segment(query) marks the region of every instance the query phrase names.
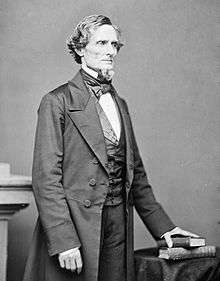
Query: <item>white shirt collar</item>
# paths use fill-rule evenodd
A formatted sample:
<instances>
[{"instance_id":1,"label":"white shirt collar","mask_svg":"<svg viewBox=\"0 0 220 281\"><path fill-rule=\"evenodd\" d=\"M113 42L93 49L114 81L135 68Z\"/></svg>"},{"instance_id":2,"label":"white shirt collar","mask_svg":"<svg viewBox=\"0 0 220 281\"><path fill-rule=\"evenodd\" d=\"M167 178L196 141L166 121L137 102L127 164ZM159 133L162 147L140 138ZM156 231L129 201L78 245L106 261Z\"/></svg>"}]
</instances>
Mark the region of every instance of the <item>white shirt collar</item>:
<instances>
[{"instance_id":1,"label":"white shirt collar","mask_svg":"<svg viewBox=\"0 0 220 281\"><path fill-rule=\"evenodd\" d=\"M98 77L98 73L94 70L88 67L87 66L86 64L82 62L82 65L81 66L83 70L93 77L96 78Z\"/></svg>"}]
</instances>

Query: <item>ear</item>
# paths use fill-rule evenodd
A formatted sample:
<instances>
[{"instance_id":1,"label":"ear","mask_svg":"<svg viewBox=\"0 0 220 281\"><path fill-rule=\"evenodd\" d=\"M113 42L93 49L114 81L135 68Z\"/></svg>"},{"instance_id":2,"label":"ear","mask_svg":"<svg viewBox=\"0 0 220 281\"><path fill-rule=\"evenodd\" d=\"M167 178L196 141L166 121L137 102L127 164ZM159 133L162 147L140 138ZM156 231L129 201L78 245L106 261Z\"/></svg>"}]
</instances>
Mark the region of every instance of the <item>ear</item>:
<instances>
[{"instance_id":1,"label":"ear","mask_svg":"<svg viewBox=\"0 0 220 281\"><path fill-rule=\"evenodd\" d=\"M81 57L85 56L84 55L84 48L80 48L82 49L75 49L75 52Z\"/></svg>"}]
</instances>

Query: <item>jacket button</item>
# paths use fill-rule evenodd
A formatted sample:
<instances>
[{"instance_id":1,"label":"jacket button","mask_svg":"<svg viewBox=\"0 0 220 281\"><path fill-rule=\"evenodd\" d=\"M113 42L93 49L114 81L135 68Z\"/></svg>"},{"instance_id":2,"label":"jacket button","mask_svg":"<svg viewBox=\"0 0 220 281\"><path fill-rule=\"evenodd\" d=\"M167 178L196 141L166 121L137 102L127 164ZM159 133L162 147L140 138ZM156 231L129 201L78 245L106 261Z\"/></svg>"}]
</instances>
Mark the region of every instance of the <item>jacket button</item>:
<instances>
[{"instance_id":1,"label":"jacket button","mask_svg":"<svg viewBox=\"0 0 220 281\"><path fill-rule=\"evenodd\" d=\"M130 163L129 166L130 169L132 170L134 168L133 164Z\"/></svg>"},{"instance_id":2,"label":"jacket button","mask_svg":"<svg viewBox=\"0 0 220 281\"><path fill-rule=\"evenodd\" d=\"M112 185L114 184L114 179L110 177L109 178L109 184Z\"/></svg>"},{"instance_id":3,"label":"jacket button","mask_svg":"<svg viewBox=\"0 0 220 281\"><path fill-rule=\"evenodd\" d=\"M92 163L97 165L98 164L100 163L98 161L95 157L92 161Z\"/></svg>"},{"instance_id":4,"label":"jacket button","mask_svg":"<svg viewBox=\"0 0 220 281\"><path fill-rule=\"evenodd\" d=\"M84 206L88 208L91 206L91 201L87 199L84 201Z\"/></svg>"},{"instance_id":5,"label":"jacket button","mask_svg":"<svg viewBox=\"0 0 220 281\"><path fill-rule=\"evenodd\" d=\"M129 189L130 187L129 183L125 183L126 188Z\"/></svg>"},{"instance_id":6,"label":"jacket button","mask_svg":"<svg viewBox=\"0 0 220 281\"><path fill-rule=\"evenodd\" d=\"M91 186L95 186L96 184L96 180L93 178L89 180L89 185Z\"/></svg>"}]
</instances>

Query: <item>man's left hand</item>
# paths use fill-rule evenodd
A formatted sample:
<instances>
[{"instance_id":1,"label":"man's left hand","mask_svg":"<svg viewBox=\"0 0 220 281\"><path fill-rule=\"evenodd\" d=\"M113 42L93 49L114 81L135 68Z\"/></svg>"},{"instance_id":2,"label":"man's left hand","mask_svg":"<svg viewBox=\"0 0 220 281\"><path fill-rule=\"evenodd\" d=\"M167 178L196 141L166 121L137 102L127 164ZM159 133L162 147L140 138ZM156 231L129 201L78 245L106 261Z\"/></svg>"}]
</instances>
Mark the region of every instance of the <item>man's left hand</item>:
<instances>
[{"instance_id":1,"label":"man's left hand","mask_svg":"<svg viewBox=\"0 0 220 281\"><path fill-rule=\"evenodd\" d=\"M174 235L179 235L193 237L200 237L196 234L192 233L188 231L186 231L178 227L175 227L175 228L168 232L165 233L160 237L165 239L168 246L170 249L173 245L173 242L171 236Z\"/></svg>"}]
</instances>

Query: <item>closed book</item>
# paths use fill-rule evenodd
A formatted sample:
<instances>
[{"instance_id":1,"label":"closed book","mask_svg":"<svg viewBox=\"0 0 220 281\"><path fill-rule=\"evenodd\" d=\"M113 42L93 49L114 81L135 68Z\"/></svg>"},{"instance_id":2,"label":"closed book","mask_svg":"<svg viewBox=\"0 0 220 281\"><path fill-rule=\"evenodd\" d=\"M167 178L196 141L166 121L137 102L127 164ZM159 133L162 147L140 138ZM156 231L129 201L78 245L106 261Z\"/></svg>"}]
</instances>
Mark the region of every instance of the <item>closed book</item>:
<instances>
[{"instance_id":1,"label":"closed book","mask_svg":"<svg viewBox=\"0 0 220 281\"><path fill-rule=\"evenodd\" d=\"M214 246L200 246L202 247L192 248L188 249L180 247L172 248L163 248L159 249L159 258L161 258L171 260L181 260L193 258L206 257L214 257L216 254L216 247Z\"/></svg>"},{"instance_id":2,"label":"closed book","mask_svg":"<svg viewBox=\"0 0 220 281\"><path fill-rule=\"evenodd\" d=\"M199 237L171 237L173 242L173 247L181 247L188 248L195 247L204 246L206 245L206 241L205 238ZM160 239L162 240L158 240L157 243L158 248L167 247L167 243L166 243L165 239Z\"/></svg>"}]
</instances>

